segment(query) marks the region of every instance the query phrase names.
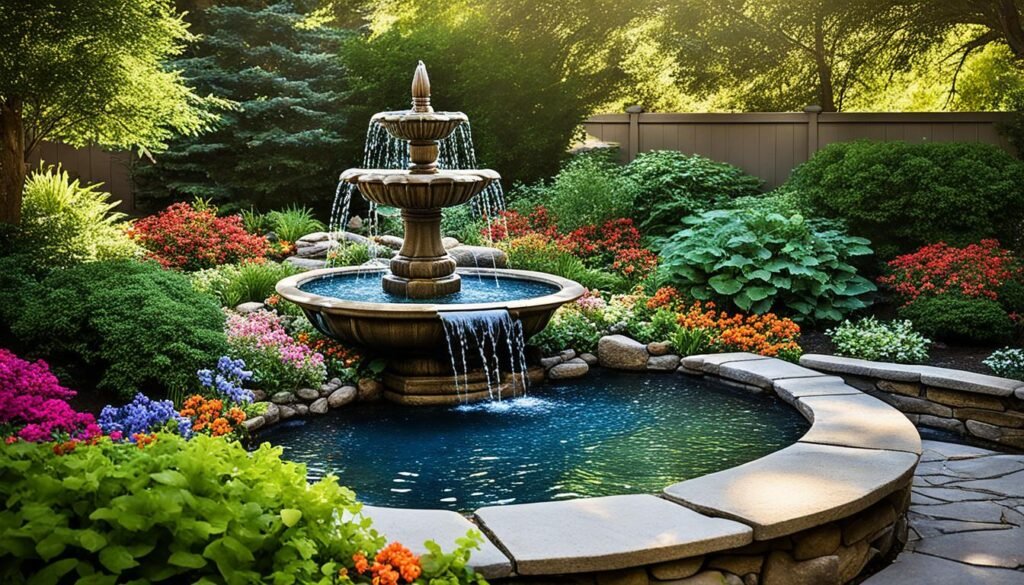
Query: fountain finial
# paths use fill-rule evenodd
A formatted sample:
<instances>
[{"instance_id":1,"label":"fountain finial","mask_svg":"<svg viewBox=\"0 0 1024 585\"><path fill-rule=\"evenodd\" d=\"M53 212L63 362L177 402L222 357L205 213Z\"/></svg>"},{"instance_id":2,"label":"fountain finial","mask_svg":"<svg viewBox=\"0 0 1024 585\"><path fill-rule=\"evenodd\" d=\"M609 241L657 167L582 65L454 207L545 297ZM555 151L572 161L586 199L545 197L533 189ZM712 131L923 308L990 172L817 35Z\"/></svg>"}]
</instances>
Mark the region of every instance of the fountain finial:
<instances>
[{"instance_id":1,"label":"fountain finial","mask_svg":"<svg viewBox=\"0 0 1024 585\"><path fill-rule=\"evenodd\" d=\"M424 63L420 60L415 71L412 83L412 103L414 112L423 113L429 113L434 111L430 103L430 99L431 91L429 77Z\"/></svg>"}]
</instances>

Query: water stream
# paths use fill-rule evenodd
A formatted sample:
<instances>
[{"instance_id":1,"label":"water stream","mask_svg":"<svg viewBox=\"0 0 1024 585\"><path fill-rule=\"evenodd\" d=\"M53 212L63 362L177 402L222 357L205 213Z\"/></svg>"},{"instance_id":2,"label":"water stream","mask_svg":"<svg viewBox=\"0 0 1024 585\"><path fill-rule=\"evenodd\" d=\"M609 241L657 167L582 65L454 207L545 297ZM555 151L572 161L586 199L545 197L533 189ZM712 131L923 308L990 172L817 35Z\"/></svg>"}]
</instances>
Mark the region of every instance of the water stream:
<instances>
[{"instance_id":1,"label":"water stream","mask_svg":"<svg viewBox=\"0 0 1024 585\"><path fill-rule=\"evenodd\" d=\"M525 342L522 325L518 320L513 319L505 308L479 311L443 312L439 314L444 327L452 368L455 374L456 392L460 395L467 395L472 362L481 364L486 381L489 399L499 401L503 398L502 385L508 383L512 397L526 394L526 375ZM479 362L467 356L467 351L479 353Z\"/></svg>"}]
</instances>

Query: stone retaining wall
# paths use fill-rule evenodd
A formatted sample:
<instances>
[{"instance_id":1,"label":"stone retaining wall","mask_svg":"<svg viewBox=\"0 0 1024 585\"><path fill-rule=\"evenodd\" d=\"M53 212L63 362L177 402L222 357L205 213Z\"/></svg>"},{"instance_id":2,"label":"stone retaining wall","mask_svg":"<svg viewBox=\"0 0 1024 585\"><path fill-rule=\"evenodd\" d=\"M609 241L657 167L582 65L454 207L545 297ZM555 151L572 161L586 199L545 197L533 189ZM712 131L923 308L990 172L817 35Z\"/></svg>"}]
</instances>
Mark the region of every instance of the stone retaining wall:
<instances>
[{"instance_id":1,"label":"stone retaining wall","mask_svg":"<svg viewBox=\"0 0 1024 585\"><path fill-rule=\"evenodd\" d=\"M1024 449L1024 382L968 372L924 366L901 365L824 355L808 354L801 359L801 364L812 369L838 375L847 383L883 400L903 412L917 425L949 431L1018 449Z\"/></svg>"}]
</instances>

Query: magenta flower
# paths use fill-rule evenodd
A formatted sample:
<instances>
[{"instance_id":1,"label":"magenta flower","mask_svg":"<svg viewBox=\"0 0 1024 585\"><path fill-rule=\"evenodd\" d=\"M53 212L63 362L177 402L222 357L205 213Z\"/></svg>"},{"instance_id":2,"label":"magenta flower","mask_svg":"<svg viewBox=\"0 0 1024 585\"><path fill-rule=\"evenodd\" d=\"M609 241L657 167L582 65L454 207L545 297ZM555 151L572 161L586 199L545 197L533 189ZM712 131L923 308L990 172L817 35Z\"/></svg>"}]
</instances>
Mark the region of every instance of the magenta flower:
<instances>
[{"instance_id":1,"label":"magenta flower","mask_svg":"<svg viewBox=\"0 0 1024 585\"><path fill-rule=\"evenodd\" d=\"M62 386L44 361L30 362L19 358L8 350L0 348L0 425L14 428L18 437L26 441L39 442L52 440L58 436L65 436L75 439L86 439L100 435L101 431L92 415L75 411L67 401L77 393Z\"/></svg>"}]
</instances>

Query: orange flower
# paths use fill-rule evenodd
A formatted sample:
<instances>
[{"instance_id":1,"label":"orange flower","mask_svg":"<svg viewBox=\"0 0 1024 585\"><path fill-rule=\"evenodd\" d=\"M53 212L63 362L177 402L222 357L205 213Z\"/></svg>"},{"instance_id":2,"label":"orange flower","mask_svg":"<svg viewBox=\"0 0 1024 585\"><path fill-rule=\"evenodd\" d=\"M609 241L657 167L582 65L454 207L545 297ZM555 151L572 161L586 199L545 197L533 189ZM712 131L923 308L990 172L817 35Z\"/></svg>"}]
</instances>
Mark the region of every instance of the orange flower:
<instances>
[{"instance_id":1,"label":"orange flower","mask_svg":"<svg viewBox=\"0 0 1024 585\"><path fill-rule=\"evenodd\" d=\"M246 414L241 408L237 407L232 407L228 412L228 417L232 419L235 424L240 424L246 420Z\"/></svg>"},{"instance_id":2,"label":"orange flower","mask_svg":"<svg viewBox=\"0 0 1024 585\"><path fill-rule=\"evenodd\" d=\"M232 428L227 419L218 416L211 425L211 434L214 436L220 436L228 434L232 432Z\"/></svg>"}]
</instances>

